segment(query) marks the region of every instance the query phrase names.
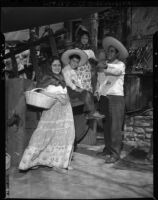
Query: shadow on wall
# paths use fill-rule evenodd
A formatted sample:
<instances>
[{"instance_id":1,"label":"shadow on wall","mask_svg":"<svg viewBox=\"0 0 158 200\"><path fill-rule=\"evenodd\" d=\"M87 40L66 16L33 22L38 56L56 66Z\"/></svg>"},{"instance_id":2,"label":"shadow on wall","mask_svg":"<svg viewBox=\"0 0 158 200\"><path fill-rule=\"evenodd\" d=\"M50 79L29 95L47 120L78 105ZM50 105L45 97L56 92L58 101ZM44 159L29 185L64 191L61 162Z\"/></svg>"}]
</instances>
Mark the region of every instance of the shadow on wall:
<instances>
[{"instance_id":1,"label":"shadow on wall","mask_svg":"<svg viewBox=\"0 0 158 200\"><path fill-rule=\"evenodd\" d=\"M125 82L124 86L125 94L126 112L142 109L146 107L152 107L153 97L153 90L152 75L147 75L149 76L143 75L128 75L126 76L125 77Z\"/></svg>"}]
</instances>

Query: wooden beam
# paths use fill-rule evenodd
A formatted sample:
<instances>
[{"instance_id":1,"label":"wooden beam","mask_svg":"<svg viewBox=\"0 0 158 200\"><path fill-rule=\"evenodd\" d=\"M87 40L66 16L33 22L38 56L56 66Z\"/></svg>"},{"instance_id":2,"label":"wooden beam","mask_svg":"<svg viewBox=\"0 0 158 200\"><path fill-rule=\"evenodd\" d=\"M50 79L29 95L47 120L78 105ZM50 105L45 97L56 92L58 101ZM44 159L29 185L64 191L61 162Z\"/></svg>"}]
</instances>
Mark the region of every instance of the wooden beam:
<instances>
[{"instance_id":1,"label":"wooden beam","mask_svg":"<svg viewBox=\"0 0 158 200\"><path fill-rule=\"evenodd\" d=\"M47 36L49 35L45 36L36 41L28 41L27 44L23 44L22 46L18 47L18 49L12 49L12 54L16 54L15 55L20 53L31 48L33 46L37 46L41 44L42 43L49 41L50 34L49 36ZM61 29L63 30L58 31L54 34L52 35L55 37L59 37L60 35L65 33L66 31L65 29ZM11 56L10 52L9 54L8 52L5 56L5 59L12 57Z\"/></svg>"},{"instance_id":2,"label":"wooden beam","mask_svg":"<svg viewBox=\"0 0 158 200\"><path fill-rule=\"evenodd\" d=\"M58 56L58 52L55 39L54 34L52 30L53 29L49 29L49 40L52 53L52 56Z\"/></svg>"}]
</instances>

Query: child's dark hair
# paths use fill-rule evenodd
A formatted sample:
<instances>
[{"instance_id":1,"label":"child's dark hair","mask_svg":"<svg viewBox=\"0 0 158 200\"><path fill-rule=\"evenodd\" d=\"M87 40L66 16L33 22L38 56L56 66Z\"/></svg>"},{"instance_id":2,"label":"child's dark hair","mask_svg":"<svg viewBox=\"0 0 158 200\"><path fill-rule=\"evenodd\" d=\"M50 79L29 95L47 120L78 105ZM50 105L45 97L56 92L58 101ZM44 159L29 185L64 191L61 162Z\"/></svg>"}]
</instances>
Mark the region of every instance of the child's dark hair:
<instances>
[{"instance_id":1,"label":"child's dark hair","mask_svg":"<svg viewBox=\"0 0 158 200\"><path fill-rule=\"evenodd\" d=\"M87 35L89 40L90 40L90 35L88 31L86 31L82 30L79 35L80 38L80 40L83 35Z\"/></svg>"},{"instance_id":2,"label":"child's dark hair","mask_svg":"<svg viewBox=\"0 0 158 200\"><path fill-rule=\"evenodd\" d=\"M74 58L78 59L79 61L81 59L79 55L75 54L71 55L69 57L70 60Z\"/></svg>"}]
</instances>

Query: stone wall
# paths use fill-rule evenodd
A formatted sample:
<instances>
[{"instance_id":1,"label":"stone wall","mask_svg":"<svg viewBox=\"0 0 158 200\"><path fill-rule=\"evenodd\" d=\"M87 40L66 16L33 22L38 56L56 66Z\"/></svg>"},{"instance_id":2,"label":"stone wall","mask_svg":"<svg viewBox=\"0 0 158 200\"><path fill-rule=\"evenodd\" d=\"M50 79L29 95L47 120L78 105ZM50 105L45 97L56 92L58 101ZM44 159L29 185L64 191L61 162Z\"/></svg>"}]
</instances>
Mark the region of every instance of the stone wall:
<instances>
[{"instance_id":1,"label":"stone wall","mask_svg":"<svg viewBox=\"0 0 158 200\"><path fill-rule=\"evenodd\" d=\"M153 112L152 110L148 110L148 111L136 116L130 116L132 117L126 116L124 128L124 142L129 142L133 143L133 145L144 143L145 143L150 146L150 140L151 136L153 133Z\"/></svg>"}]
</instances>

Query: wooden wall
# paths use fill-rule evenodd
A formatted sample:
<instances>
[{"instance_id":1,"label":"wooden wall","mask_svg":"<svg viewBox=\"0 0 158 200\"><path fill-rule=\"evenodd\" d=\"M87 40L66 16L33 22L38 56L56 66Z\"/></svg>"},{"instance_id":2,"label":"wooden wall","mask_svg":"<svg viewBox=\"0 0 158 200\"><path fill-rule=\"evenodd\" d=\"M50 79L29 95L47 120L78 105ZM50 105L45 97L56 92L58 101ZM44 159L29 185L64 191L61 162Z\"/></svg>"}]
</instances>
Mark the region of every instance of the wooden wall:
<instances>
[{"instance_id":1,"label":"wooden wall","mask_svg":"<svg viewBox=\"0 0 158 200\"><path fill-rule=\"evenodd\" d=\"M125 94L126 112L128 112L133 111L145 108L146 107L151 106L153 97L153 79L152 74L145 75L139 74L141 75L136 75L132 74L130 75L126 75L125 77L125 81L124 86Z\"/></svg>"},{"instance_id":2,"label":"wooden wall","mask_svg":"<svg viewBox=\"0 0 158 200\"><path fill-rule=\"evenodd\" d=\"M9 153L11 157L11 166L18 166L20 160L22 156L23 152L26 147L31 136L34 128L36 127L37 121L37 116L36 112L27 109L24 93L27 89L33 87L33 82L30 80L26 79L14 78L15 79L10 79L6 80L5 89L5 93L6 119L6 149L7 153ZM30 126L29 121L31 121L31 125Z\"/></svg>"}]
</instances>

